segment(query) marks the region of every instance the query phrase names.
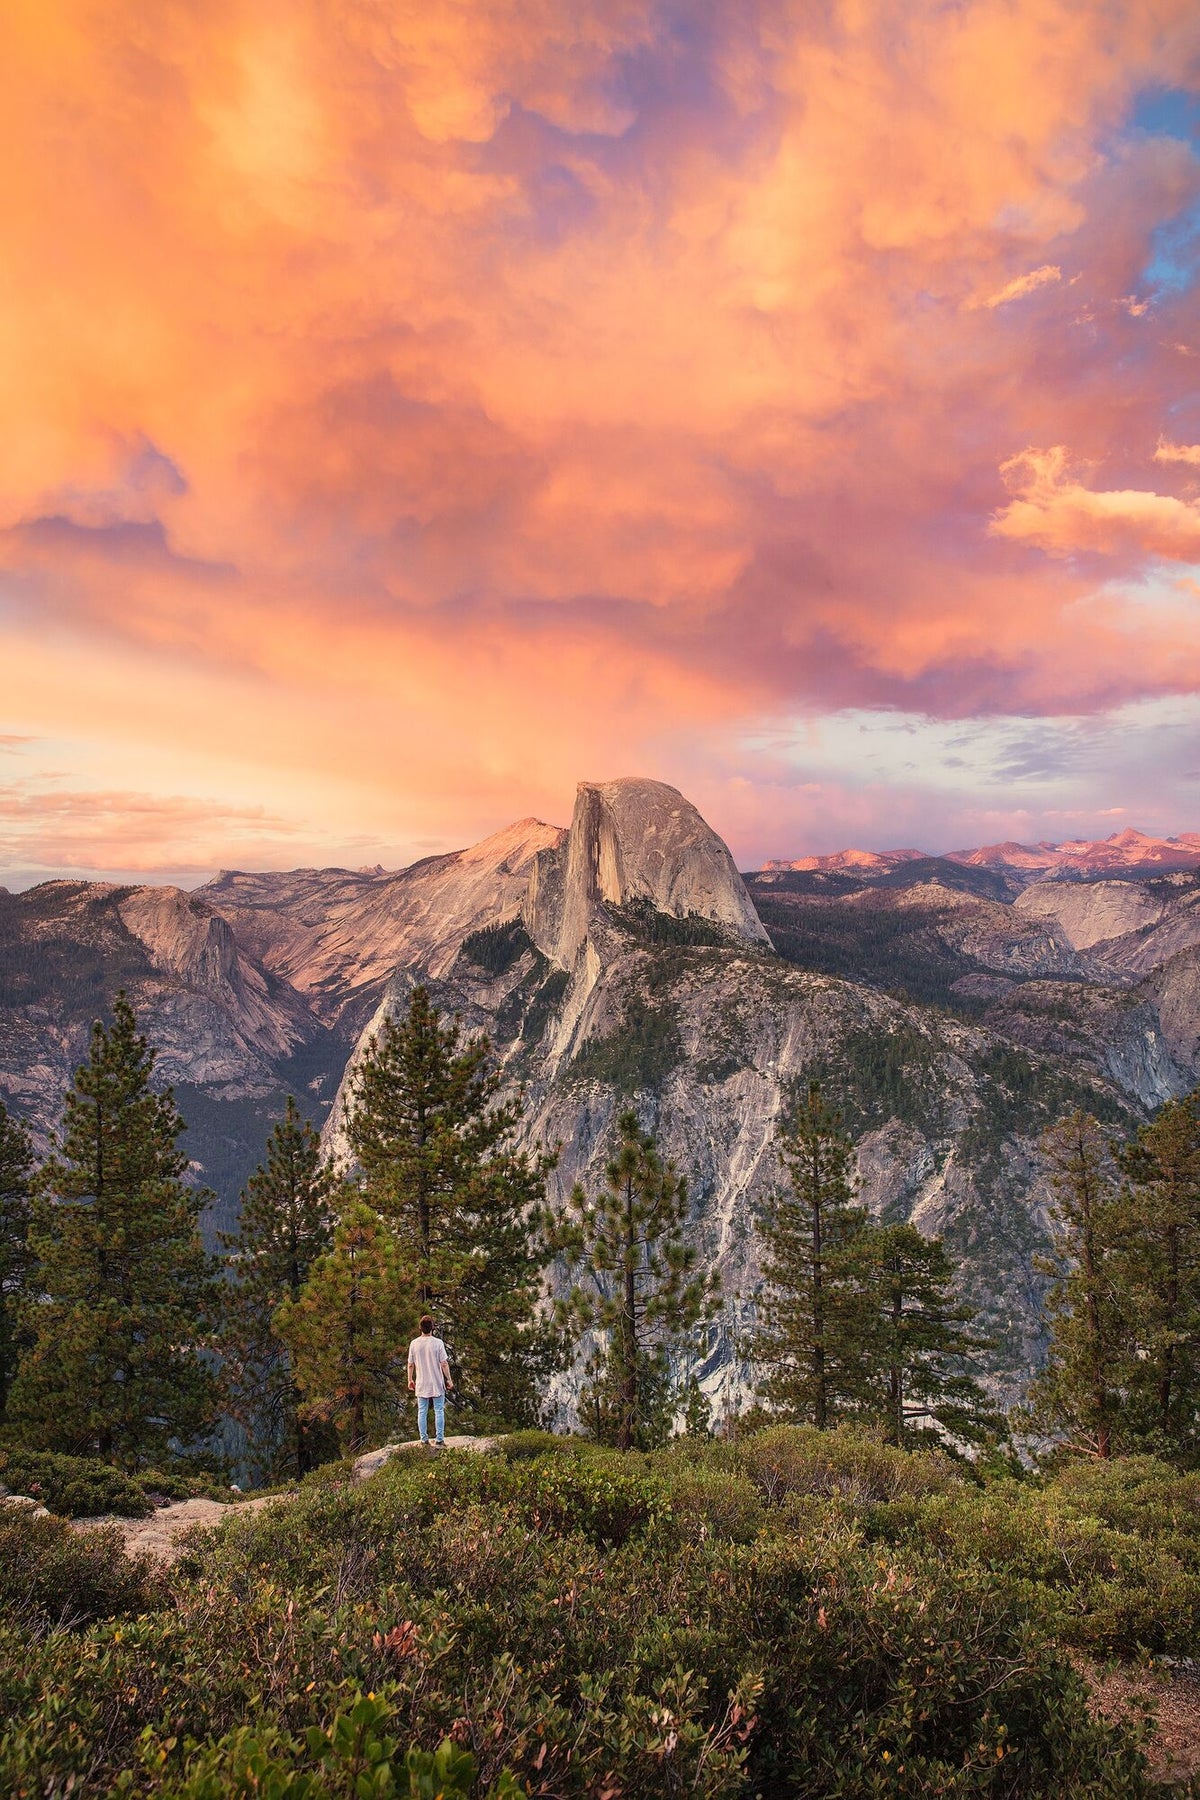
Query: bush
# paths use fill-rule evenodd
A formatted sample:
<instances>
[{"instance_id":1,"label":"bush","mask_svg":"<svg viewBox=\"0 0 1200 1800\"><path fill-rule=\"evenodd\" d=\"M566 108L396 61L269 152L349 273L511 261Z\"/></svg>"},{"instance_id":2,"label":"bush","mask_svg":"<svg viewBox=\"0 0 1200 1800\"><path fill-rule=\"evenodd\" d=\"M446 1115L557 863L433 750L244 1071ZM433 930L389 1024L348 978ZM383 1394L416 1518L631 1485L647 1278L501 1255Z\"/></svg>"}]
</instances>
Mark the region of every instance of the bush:
<instances>
[{"instance_id":1,"label":"bush","mask_svg":"<svg viewBox=\"0 0 1200 1800\"><path fill-rule=\"evenodd\" d=\"M98 1517L109 1514L128 1517L142 1517L153 1509L142 1485L134 1478L98 1460L17 1448L0 1450L0 1478L11 1491L34 1495L52 1512L68 1518Z\"/></svg>"},{"instance_id":2,"label":"bush","mask_svg":"<svg viewBox=\"0 0 1200 1800\"><path fill-rule=\"evenodd\" d=\"M0 1509L0 1620L31 1633L52 1627L71 1628L96 1620L123 1615L146 1602L149 1566L145 1560L126 1558L118 1529L100 1528L79 1532L60 1520Z\"/></svg>"},{"instance_id":3,"label":"bush","mask_svg":"<svg viewBox=\"0 0 1200 1800\"><path fill-rule=\"evenodd\" d=\"M498 1439L492 1453L500 1455L509 1461L521 1461L543 1456L569 1455L579 1452L580 1440L536 1429L527 1429L510 1433Z\"/></svg>"},{"instance_id":4,"label":"bush","mask_svg":"<svg viewBox=\"0 0 1200 1800\"><path fill-rule=\"evenodd\" d=\"M92 1518L110 1515L135 1518L147 1515L156 1503L206 1495L228 1499L229 1485L206 1473L139 1471L135 1476L97 1459L27 1449L21 1446L0 1446L0 1479L10 1491L34 1495L53 1513L66 1518Z\"/></svg>"},{"instance_id":5,"label":"bush","mask_svg":"<svg viewBox=\"0 0 1200 1800\"><path fill-rule=\"evenodd\" d=\"M743 1464L768 1501L777 1505L792 1496L837 1497L858 1505L891 1500L902 1494L916 1496L942 1492L963 1485L949 1458L936 1451L909 1452L891 1448L869 1434L846 1427L824 1433L808 1427L776 1426L741 1441L738 1447Z\"/></svg>"},{"instance_id":6,"label":"bush","mask_svg":"<svg viewBox=\"0 0 1200 1800\"><path fill-rule=\"evenodd\" d=\"M948 1795L963 1800L1147 1800L1151 1791L1130 1733L1091 1718L1084 1683L1048 1640L1049 1598L1061 1575L1053 1534L1102 1581L1104 1553L1155 1550L1149 1539L1074 1513L1065 1495L1021 1484L979 1490L939 1465L843 1432L814 1447L809 1432L773 1432L742 1444L682 1445L649 1457L595 1452L396 1459L359 1486L315 1486L255 1513L233 1511L215 1533L198 1536L131 1618L49 1633L0 1664L0 1703L10 1725L0 1744L0 1793L214 1800L223 1793L313 1800L448 1790L454 1771L433 1761L446 1738L475 1760L475 1800L508 1778L535 1800L592 1800L596 1794L726 1800L826 1794L848 1800ZM789 1510L808 1506L821 1529L801 1538L789 1527ZM1117 1559L1116 1586L1142 1565Z\"/></svg>"}]
</instances>

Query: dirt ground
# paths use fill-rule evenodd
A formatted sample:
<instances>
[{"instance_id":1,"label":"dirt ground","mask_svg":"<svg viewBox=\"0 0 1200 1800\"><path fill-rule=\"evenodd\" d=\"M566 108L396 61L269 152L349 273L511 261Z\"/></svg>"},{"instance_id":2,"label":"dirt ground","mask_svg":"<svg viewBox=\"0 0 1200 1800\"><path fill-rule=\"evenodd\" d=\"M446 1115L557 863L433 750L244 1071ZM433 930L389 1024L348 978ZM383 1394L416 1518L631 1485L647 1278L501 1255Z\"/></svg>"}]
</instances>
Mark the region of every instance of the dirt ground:
<instances>
[{"instance_id":1,"label":"dirt ground","mask_svg":"<svg viewBox=\"0 0 1200 1800\"><path fill-rule=\"evenodd\" d=\"M1146 1750L1155 1779L1169 1788L1200 1774L1200 1671L1157 1664L1146 1669L1126 1668L1110 1669L1080 1661L1081 1671L1091 1685L1094 1709L1109 1719L1137 1718L1151 1705L1157 1728Z\"/></svg>"}]
</instances>

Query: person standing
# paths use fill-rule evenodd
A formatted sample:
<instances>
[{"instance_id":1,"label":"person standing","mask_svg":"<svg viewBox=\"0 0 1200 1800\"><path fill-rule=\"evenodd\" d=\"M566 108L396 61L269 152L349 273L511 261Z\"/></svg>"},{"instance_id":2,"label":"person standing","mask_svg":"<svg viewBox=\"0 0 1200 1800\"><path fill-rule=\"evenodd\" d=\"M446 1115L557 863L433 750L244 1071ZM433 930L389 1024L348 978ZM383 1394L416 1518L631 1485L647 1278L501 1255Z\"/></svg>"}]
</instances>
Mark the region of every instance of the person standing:
<instances>
[{"instance_id":1,"label":"person standing","mask_svg":"<svg viewBox=\"0 0 1200 1800\"><path fill-rule=\"evenodd\" d=\"M446 1348L442 1339L433 1335L433 1319L427 1314L420 1319L420 1334L410 1345L408 1360L408 1387L417 1395L419 1436L422 1443L428 1444L428 1412L431 1399L434 1406L437 1447L444 1447L445 1433L445 1397L447 1390L453 1388Z\"/></svg>"}]
</instances>

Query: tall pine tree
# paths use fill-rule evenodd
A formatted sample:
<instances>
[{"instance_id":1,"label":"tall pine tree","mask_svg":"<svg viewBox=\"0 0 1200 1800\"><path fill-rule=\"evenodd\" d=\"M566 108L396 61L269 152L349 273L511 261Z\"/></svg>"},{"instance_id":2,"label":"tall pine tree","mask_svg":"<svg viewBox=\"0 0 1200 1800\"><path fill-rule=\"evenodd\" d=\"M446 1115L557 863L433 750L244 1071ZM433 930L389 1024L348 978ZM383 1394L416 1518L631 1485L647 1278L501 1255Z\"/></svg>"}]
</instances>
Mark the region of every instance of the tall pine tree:
<instances>
[{"instance_id":1,"label":"tall pine tree","mask_svg":"<svg viewBox=\"0 0 1200 1800\"><path fill-rule=\"evenodd\" d=\"M606 1167L604 1187L593 1201L577 1184L562 1215L550 1221L548 1236L553 1248L564 1258L576 1281L561 1310L565 1324L597 1333L597 1347L589 1363L581 1409L597 1434L625 1450L660 1438L673 1409L672 1360L716 1309L720 1293L718 1276L699 1273L696 1246L688 1240L687 1181L659 1157L652 1137L641 1131L635 1111L620 1116L618 1151Z\"/></svg>"},{"instance_id":2,"label":"tall pine tree","mask_svg":"<svg viewBox=\"0 0 1200 1800\"><path fill-rule=\"evenodd\" d=\"M21 1302L26 1295L33 1266L29 1243L31 1184L35 1159L28 1132L22 1123L12 1118L0 1101L0 1420L5 1414L9 1392L16 1371L19 1345L18 1315Z\"/></svg>"},{"instance_id":3,"label":"tall pine tree","mask_svg":"<svg viewBox=\"0 0 1200 1800\"><path fill-rule=\"evenodd\" d=\"M333 1247L315 1263L297 1298L285 1297L275 1317L275 1329L289 1352L295 1383L304 1396L303 1417L335 1426L345 1455L355 1455L365 1447L369 1430L387 1437L401 1413L407 1389L407 1354L413 1331L409 1284L405 1281L394 1236L377 1214L360 1200L349 1199L335 1231Z\"/></svg>"},{"instance_id":4,"label":"tall pine tree","mask_svg":"<svg viewBox=\"0 0 1200 1800\"><path fill-rule=\"evenodd\" d=\"M150 1085L155 1054L138 1033L133 1011L122 992L115 1001L113 1026L94 1025L89 1058L67 1094L61 1148L45 1165L36 1184L29 1246L39 1265L37 1291L23 1303L20 1320L33 1339L10 1394L9 1416L27 1442L40 1448L95 1455L129 1466L166 1459L210 1433L216 1417L216 1380L204 1351L216 1306L212 1267L199 1238L198 1221L207 1196L181 1180L187 1162L175 1143L184 1128L170 1091L155 1094Z\"/></svg>"},{"instance_id":5,"label":"tall pine tree","mask_svg":"<svg viewBox=\"0 0 1200 1800\"><path fill-rule=\"evenodd\" d=\"M1139 1352L1128 1364L1128 1414L1140 1447L1193 1464L1200 1456L1200 1092L1164 1105L1122 1158L1128 1179L1118 1219L1126 1245L1121 1260L1126 1277L1129 1310Z\"/></svg>"},{"instance_id":6,"label":"tall pine tree","mask_svg":"<svg viewBox=\"0 0 1200 1800\"><path fill-rule=\"evenodd\" d=\"M870 1348L880 1395L875 1405L882 1413L886 1440L899 1447L912 1447L946 1435L964 1444L976 1444L1003 1434L1003 1419L968 1366L989 1343L971 1330L975 1309L955 1299L952 1290L955 1268L940 1239L927 1239L911 1224L868 1227L863 1245L873 1261L870 1288L874 1303L875 1343Z\"/></svg>"},{"instance_id":7,"label":"tall pine tree","mask_svg":"<svg viewBox=\"0 0 1200 1800\"><path fill-rule=\"evenodd\" d=\"M813 1081L782 1139L782 1156L790 1177L789 1190L771 1197L758 1220L764 1283L753 1355L765 1372L761 1392L770 1407L788 1417L826 1430L842 1416L871 1406L877 1330L871 1294L872 1258L866 1239L866 1213L854 1205L850 1142L843 1132L840 1114L826 1103L819 1083Z\"/></svg>"},{"instance_id":8,"label":"tall pine tree","mask_svg":"<svg viewBox=\"0 0 1200 1800\"><path fill-rule=\"evenodd\" d=\"M1047 1160L1055 1201L1052 1226L1054 1255L1041 1265L1054 1279L1047 1305L1050 1340L1046 1365L1029 1389L1029 1417L1035 1428L1063 1438L1068 1449L1107 1460L1124 1444L1123 1388L1133 1348L1122 1216L1113 1150L1097 1119L1079 1109L1044 1133L1040 1145Z\"/></svg>"},{"instance_id":9,"label":"tall pine tree","mask_svg":"<svg viewBox=\"0 0 1200 1800\"><path fill-rule=\"evenodd\" d=\"M521 1119L521 1101L500 1099L503 1076L493 1065L490 1042L483 1035L464 1044L458 1023L444 1024L425 987L416 987L404 1017L388 1019L358 1068L347 1124L349 1144L361 1174L363 1198L393 1232L401 1269L409 1283L413 1320L425 1309L437 1313L450 1354L460 1407L475 1425L523 1425L537 1422L539 1387L552 1365L552 1338L536 1318L542 1273L549 1255L537 1232L547 1176L557 1158L512 1150L511 1139Z\"/></svg>"},{"instance_id":10,"label":"tall pine tree","mask_svg":"<svg viewBox=\"0 0 1200 1800\"><path fill-rule=\"evenodd\" d=\"M223 1376L232 1414L246 1427L250 1457L267 1478L301 1478L328 1454L336 1453L319 1421L304 1417L289 1355L274 1327L274 1316L285 1298L297 1300L317 1259L332 1246L337 1175L322 1154L319 1133L301 1117L293 1097L288 1096L284 1116L273 1128L264 1162L252 1174L241 1196L238 1233L221 1236L230 1280L223 1295Z\"/></svg>"}]
</instances>

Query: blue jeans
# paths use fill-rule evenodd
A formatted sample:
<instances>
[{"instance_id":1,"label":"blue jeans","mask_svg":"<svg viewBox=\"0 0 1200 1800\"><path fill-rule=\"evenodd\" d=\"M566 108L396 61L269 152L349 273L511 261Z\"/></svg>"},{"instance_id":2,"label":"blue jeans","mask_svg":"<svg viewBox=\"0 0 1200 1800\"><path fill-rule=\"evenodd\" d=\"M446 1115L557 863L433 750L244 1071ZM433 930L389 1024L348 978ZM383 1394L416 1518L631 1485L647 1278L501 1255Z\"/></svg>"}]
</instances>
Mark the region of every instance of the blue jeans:
<instances>
[{"instance_id":1,"label":"blue jeans","mask_svg":"<svg viewBox=\"0 0 1200 1800\"><path fill-rule=\"evenodd\" d=\"M428 1412L432 1397L419 1396L417 1401L418 1411L418 1426L419 1436L422 1442L428 1442ZM445 1429L445 1395L432 1396L436 1425L436 1437L438 1442L444 1441Z\"/></svg>"}]
</instances>

